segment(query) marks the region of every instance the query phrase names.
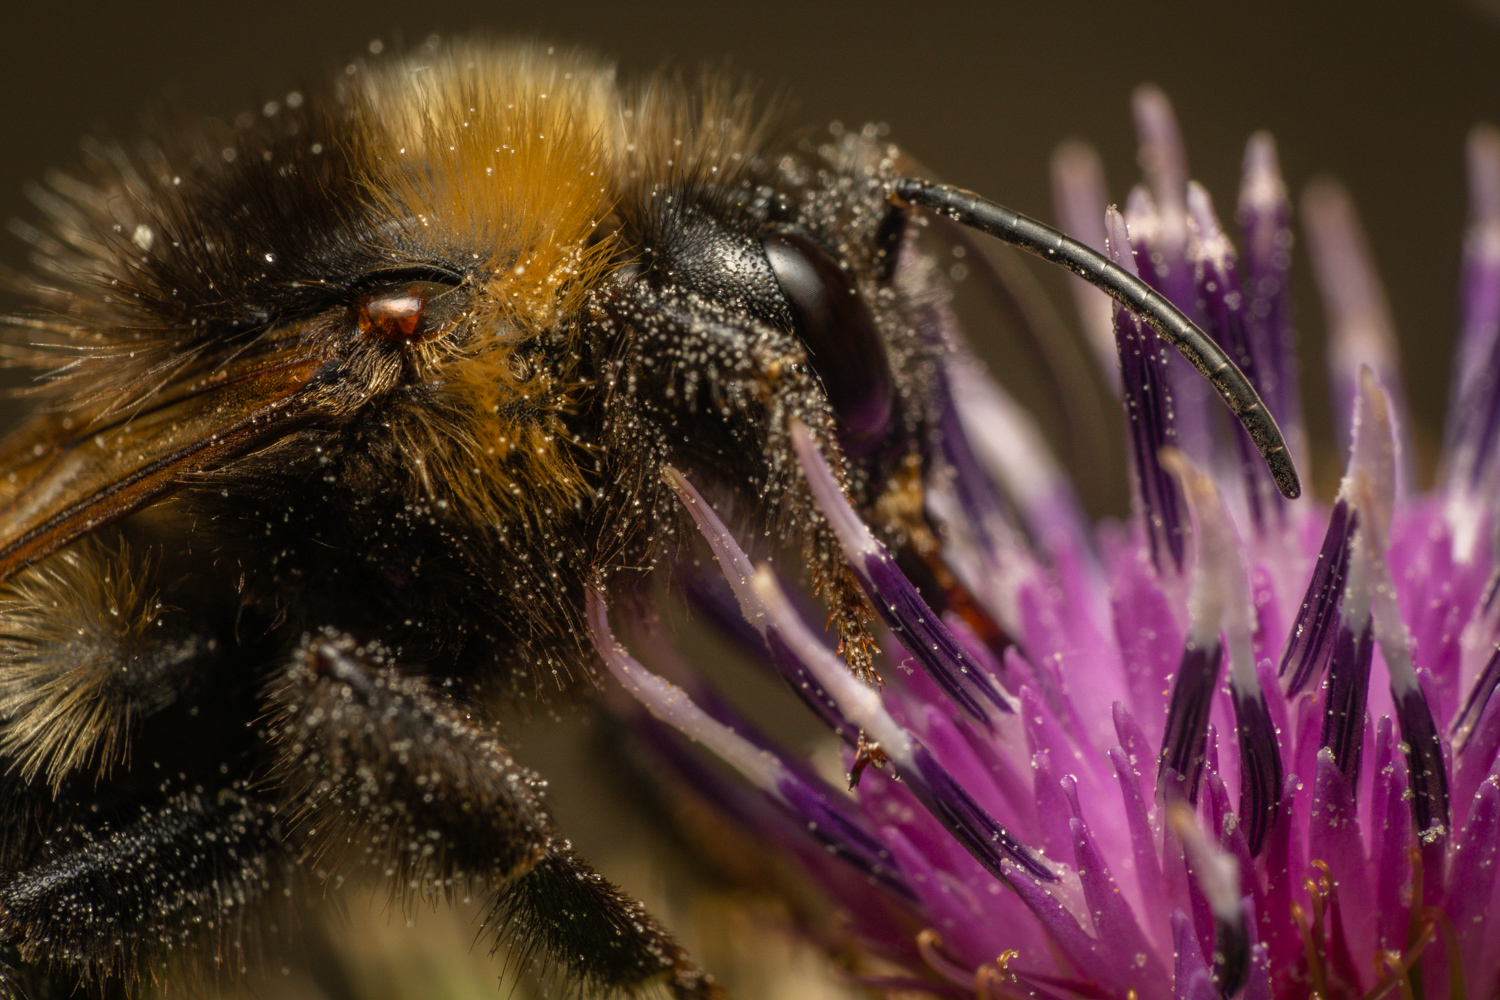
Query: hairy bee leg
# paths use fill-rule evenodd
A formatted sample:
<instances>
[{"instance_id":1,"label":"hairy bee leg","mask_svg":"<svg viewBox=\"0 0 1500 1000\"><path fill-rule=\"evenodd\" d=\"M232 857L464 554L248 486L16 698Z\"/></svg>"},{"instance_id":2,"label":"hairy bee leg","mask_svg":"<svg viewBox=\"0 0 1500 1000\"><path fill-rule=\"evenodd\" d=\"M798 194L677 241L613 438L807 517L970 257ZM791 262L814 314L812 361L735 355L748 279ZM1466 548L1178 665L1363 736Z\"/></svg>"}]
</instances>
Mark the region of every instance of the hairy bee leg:
<instances>
[{"instance_id":1,"label":"hairy bee leg","mask_svg":"<svg viewBox=\"0 0 1500 1000\"><path fill-rule=\"evenodd\" d=\"M218 646L201 621L161 600L159 562L150 551L132 552L121 541L111 546L90 538L0 586L0 752L7 766L26 781L41 777L55 790L73 773L88 769L103 777L125 757L129 734L136 723L172 705L197 672L213 660Z\"/></svg>"},{"instance_id":2,"label":"hairy bee leg","mask_svg":"<svg viewBox=\"0 0 1500 1000\"><path fill-rule=\"evenodd\" d=\"M0 940L38 974L92 985L122 979L127 987L174 951L196 951L211 956L205 970L246 971L246 953L263 931L259 902L294 876L295 863L287 852L272 806L225 789L217 793L184 792L126 826L84 836L0 880Z\"/></svg>"},{"instance_id":3,"label":"hairy bee leg","mask_svg":"<svg viewBox=\"0 0 1500 1000\"><path fill-rule=\"evenodd\" d=\"M678 1000L705 1000L727 996L721 988L695 965L641 903L628 897L563 844L554 848L530 872L506 885L498 895L490 918L498 927L497 947L507 947L522 961L540 953L565 964L578 979L606 990L663 980Z\"/></svg>"},{"instance_id":4,"label":"hairy bee leg","mask_svg":"<svg viewBox=\"0 0 1500 1000\"><path fill-rule=\"evenodd\" d=\"M324 634L310 639L270 688L271 734L278 756L272 775L292 813L293 836L302 838L312 871L324 879L361 868L390 878L395 892L409 900L489 891L496 895L485 927L496 949L508 946L519 960L537 959L583 985L613 992L662 983L681 999L721 995L654 918L576 856L557 829L539 794L544 782L516 762L502 744L461 706L431 691L423 680L403 673L380 646L361 646L346 635Z\"/></svg>"}]
</instances>

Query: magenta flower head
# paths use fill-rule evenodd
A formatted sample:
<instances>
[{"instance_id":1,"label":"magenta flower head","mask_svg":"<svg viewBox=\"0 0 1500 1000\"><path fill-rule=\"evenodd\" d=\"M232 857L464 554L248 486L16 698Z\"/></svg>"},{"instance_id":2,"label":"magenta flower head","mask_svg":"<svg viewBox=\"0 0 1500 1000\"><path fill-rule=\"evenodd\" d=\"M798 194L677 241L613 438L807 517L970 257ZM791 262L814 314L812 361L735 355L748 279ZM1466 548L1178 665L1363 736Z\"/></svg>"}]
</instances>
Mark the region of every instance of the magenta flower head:
<instances>
[{"instance_id":1,"label":"magenta flower head","mask_svg":"<svg viewBox=\"0 0 1500 1000\"><path fill-rule=\"evenodd\" d=\"M1500 931L1485 922L1495 909L1500 828L1500 582L1496 557L1500 456L1500 135L1478 129L1469 150L1474 213L1462 273L1463 319L1439 484L1426 494L1413 482L1403 428L1402 388L1390 322L1350 203L1330 184L1308 191L1302 217L1331 327L1330 376L1347 462L1333 503L1282 499L1244 430L1220 419L1208 384L1135 317L1079 284L1084 328L1109 367L1125 418L1135 505L1128 523L1091 526L1031 421L969 355L946 306L932 306L931 334L949 345L924 491L931 559L897 563L851 508L807 427L791 430L803 472L887 634L881 687L855 677L804 611L805 601L767 565L757 566L686 478L671 483L716 557L723 578L689 574L688 599L704 617L786 680L843 743L849 790L754 730L697 675L664 680L616 643L602 598L590 598L593 639L616 677L653 718L637 719L656 754L717 809L796 862L837 907L871 962L852 973L870 987L954 996L1160 1000L1496 996L1500 986ZM1233 242L1204 190L1188 180L1185 154L1166 98L1147 87L1135 102L1147 182L1109 210L1097 161L1081 146L1065 149L1054 163L1062 224L1164 294L1212 335L1255 384L1304 468L1307 460L1288 298L1290 207L1269 136L1250 139ZM737 773L728 778L680 737L698 741Z\"/></svg>"}]
</instances>

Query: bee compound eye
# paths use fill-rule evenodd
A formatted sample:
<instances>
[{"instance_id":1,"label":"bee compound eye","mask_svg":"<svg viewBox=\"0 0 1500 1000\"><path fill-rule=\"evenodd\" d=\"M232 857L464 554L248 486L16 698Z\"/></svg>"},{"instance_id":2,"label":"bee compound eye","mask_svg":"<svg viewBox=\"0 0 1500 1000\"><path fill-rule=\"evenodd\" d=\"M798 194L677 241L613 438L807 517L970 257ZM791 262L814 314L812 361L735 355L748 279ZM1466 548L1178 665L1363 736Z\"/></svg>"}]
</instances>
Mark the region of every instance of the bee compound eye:
<instances>
[{"instance_id":1,"label":"bee compound eye","mask_svg":"<svg viewBox=\"0 0 1500 1000\"><path fill-rule=\"evenodd\" d=\"M855 457L867 454L883 440L893 409L894 385L885 350L871 312L850 279L830 255L809 238L793 233L778 233L765 239L765 250L775 277L792 309L795 330L808 351L810 363L821 380L830 403L841 424L842 443Z\"/></svg>"}]
</instances>

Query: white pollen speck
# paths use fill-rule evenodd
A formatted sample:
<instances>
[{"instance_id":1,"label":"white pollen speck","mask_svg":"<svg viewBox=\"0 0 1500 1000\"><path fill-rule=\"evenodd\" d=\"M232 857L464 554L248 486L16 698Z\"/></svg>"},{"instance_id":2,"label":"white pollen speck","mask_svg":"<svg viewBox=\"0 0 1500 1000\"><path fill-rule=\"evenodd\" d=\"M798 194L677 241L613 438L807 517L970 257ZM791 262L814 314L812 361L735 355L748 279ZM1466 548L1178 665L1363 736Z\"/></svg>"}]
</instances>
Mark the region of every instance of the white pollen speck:
<instances>
[{"instance_id":1,"label":"white pollen speck","mask_svg":"<svg viewBox=\"0 0 1500 1000\"><path fill-rule=\"evenodd\" d=\"M311 152L315 155L319 155L323 151L323 147L321 143L314 143L311 148Z\"/></svg>"},{"instance_id":2,"label":"white pollen speck","mask_svg":"<svg viewBox=\"0 0 1500 1000\"><path fill-rule=\"evenodd\" d=\"M368 51L373 55L378 55L383 52L384 46L382 41L378 39L373 39L368 46Z\"/></svg>"},{"instance_id":3,"label":"white pollen speck","mask_svg":"<svg viewBox=\"0 0 1500 1000\"><path fill-rule=\"evenodd\" d=\"M286 97L285 102L287 107L294 109L299 108L303 102L303 95L298 91L292 91Z\"/></svg>"},{"instance_id":4,"label":"white pollen speck","mask_svg":"<svg viewBox=\"0 0 1500 1000\"><path fill-rule=\"evenodd\" d=\"M139 224L134 229L132 236L132 242L143 251L149 251L154 243L155 236L153 230L148 226L144 224Z\"/></svg>"},{"instance_id":5,"label":"white pollen speck","mask_svg":"<svg viewBox=\"0 0 1500 1000\"><path fill-rule=\"evenodd\" d=\"M262 114L268 118L276 116L279 113L280 107L279 103L275 101L269 101L263 105Z\"/></svg>"},{"instance_id":6,"label":"white pollen speck","mask_svg":"<svg viewBox=\"0 0 1500 1000\"><path fill-rule=\"evenodd\" d=\"M267 263L275 263L276 258L273 253L268 253L263 256Z\"/></svg>"}]
</instances>

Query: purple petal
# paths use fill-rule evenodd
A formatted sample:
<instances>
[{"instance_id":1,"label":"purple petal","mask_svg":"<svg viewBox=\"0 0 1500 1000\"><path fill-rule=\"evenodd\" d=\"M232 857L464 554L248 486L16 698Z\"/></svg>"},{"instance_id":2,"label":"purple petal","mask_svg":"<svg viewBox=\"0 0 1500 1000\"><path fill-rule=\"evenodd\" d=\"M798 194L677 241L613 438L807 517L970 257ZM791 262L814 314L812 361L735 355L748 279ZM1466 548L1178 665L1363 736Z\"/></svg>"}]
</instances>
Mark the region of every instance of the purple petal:
<instances>
[{"instance_id":1,"label":"purple petal","mask_svg":"<svg viewBox=\"0 0 1500 1000\"><path fill-rule=\"evenodd\" d=\"M983 740L971 740L935 705L929 704L922 707L924 739L928 748L954 778L963 785L987 813L1004 823L1014 825L1022 818L994 782L993 760L989 765L976 753L974 746Z\"/></svg>"},{"instance_id":2,"label":"purple petal","mask_svg":"<svg viewBox=\"0 0 1500 1000\"><path fill-rule=\"evenodd\" d=\"M1013 864L1008 864L1007 880L1068 961L1081 973L1087 976L1100 967L1099 944L1084 931L1072 914L1055 895L1059 888L1038 881L1026 871Z\"/></svg>"},{"instance_id":3,"label":"purple petal","mask_svg":"<svg viewBox=\"0 0 1500 1000\"><path fill-rule=\"evenodd\" d=\"M1310 859L1327 864L1339 896L1337 919L1342 923L1342 933L1353 945L1353 953L1362 955L1371 953L1374 945L1374 917L1372 889L1369 882L1369 869L1352 789L1337 766L1330 751L1319 750L1308 847Z\"/></svg>"},{"instance_id":4,"label":"purple petal","mask_svg":"<svg viewBox=\"0 0 1500 1000\"><path fill-rule=\"evenodd\" d=\"M836 702L808 669L805 663L792 649L784 638L782 629L772 626L767 628L765 635L770 661L800 699L820 717L846 743L852 746L858 743L858 729L844 717Z\"/></svg>"},{"instance_id":5,"label":"purple petal","mask_svg":"<svg viewBox=\"0 0 1500 1000\"><path fill-rule=\"evenodd\" d=\"M887 843L906 881L919 898L926 917L941 935L946 948L966 964L985 962L1007 943L988 926L974 900L945 872L938 868L896 827L884 827L880 836Z\"/></svg>"},{"instance_id":6,"label":"purple petal","mask_svg":"<svg viewBox=\"0 0 1500 1000\"><path fill-rule=\"evenodd\" d=\"M1470 810L1468 822L1461 835L1455 839L1446 909L1457 931L1461 953L1465 956L1465 973L1468 983L1476 987L1483 981L1484 942L1488 941L1492 948L1497 936L1488 924L1495 915L1489 910L1500 862L1500 781L1492 778L1482 783Z\"/></svg>"},{"instance_id":7,"label":"purple petal","mask_svg":"<svg viewBox=\"0 0 1500 1000\"><path fill-rule=\"evenodd\" d=\"M1113 968L1116 981L1122 983L1138 983L1142 987L1163 982L1165 974L1134 913L1119 890L1104 858L1099 852L1086 824L1079 818L1069 821L1075 864L1092 918L1096 937L1105 960Z\"/></svg>"},{"instance_id":8,"label":"purple petal","mask_svg":"<svg viewBox=\"0 0 1500 1000\"><path fill-rule=\"evenodd\" d=\"M1269 950L1265 944L1259 943L1253 946L1251 952L1251 970L1241 1000L1272 1000Z\"/></svg>"},{"instance_id":9,"label":"purple petal","mask_svg":"<svg viewBox=\"0 0 1500 1000\"><path fill-rule=\"evenodd\" d=\"M1147 804L1141 793L1139 775L1122 749L1117 747L1108 752L1115 769L1129 831L1141 897L1148 911L1148 924L1155 926L1165 917L1165 885L1156 849Z\"/></svg>"},{"instance_id":10,"label":"purple petal","mask_svg":"<svg viewBox=\"0 0 1500 1000\"><path fill-rule=\"evenodd\" d=\"M1285 777L1276 730L1262 689L1250 694L1233 694L1240 752L1241 780L1238 815L1243 826L1248 851L1252 856L1260 853L1268 833L1275 822L1281 807L1280 796Z\"/></svg>"},{"instance_id":11,"label":"purple petal","mask_svg":"<svg viewBox=\"0 0 1500 1000\"><path fill-rule=\"evenodd\" d=\"M1188 918L1179 910L1172 914L1172 925L1174 944L1174 1000L1219 1000L1219 992L1212 979L1197 937Z\"/></svg>"},{"instance_id":12,"label":"purple petal","mask_svg":"<svg viewBox=\"0 0 1500 1000\"><path fill-rule=\"evenodd\" d=\"M1120 748L1127 754L1127 762L1144 783L1145 770L1150 761L1160 756L1151 750L1149 740L1128 708L1117 701L1113 707L1112 718ZM1140 790L1147 791L1143 782Z\"/></svg>"},{"instance_id":13,"label":"purple petal","mask_svg":"<svg viewBox=\"0 0 1500 1000\"><path fill-rule=\"evenodd\" d=\"M1455 775L1455 795L1461 802L1473 797L1481 782L1489 776L1492 765L1500 754L1500 698L1492 698L1459 751Z\"/></svg>"},{"instance_id":14,"label":"purple petal","mask_svg":"<svg viewBox=\"0 0 1500 1000\"><path fill-rule=\"evenodd\" d=\"M950 474L946 482L976 537L974 541L987 552L998 556L1011 547L1002 537L1013 532L995 486L975 455L974 446L986 438L1005 437L1003 428L981 425L982 431L972 434L961 418L954 399L955 391L966 394L970 386L952 384L959 375L956 364L950 363L949 368L935 380L933 404L939 415L934 435L939 454L946 463ZM983 376L970 372L969 381L979 381ZM968 367L977 369L977 363L971 361Z\"/></svg>"},{"instance_id":15,"label":"purple petal","mask_svg":"<svg viewBox=\"0 0 1500 1000\"><path fill-rule=\"evenodd\" d=\"M794 774L789 774L778 783L779 798L793 820L829 853L857 869L873 883L882 886L902 898L915 901L916 895L893 864L885 844L858 821L845 800L821 783L815 785Z\"/></svg>"},{"instance_id":16,"label":"purple petal","mask_svg":"<svg viewBox=\"0 0 1500 1000\"><path fill-rule=\"evenodd\" d=\"M1001 878L1002 861L1011 860L1045 881L1056 879L1045 863L979 806L972 796L909 731L898 724L884 707L879 693L856 678L789 608L788 602L773 574L764 566L752 577L749 593L759 609L756 618L774 623L791 652L833 701L840 713L881 749L913 794L983 866Z\"/></svg>"},{"instance_id":17,"label":"purple petal","mask_svg":"<svg viewBox=\"0 0 1500 1000\"><path fill-rule=\"evenodd\" d=\"M1230 690L1241 753L1241 814L1250 824L1257 849L1277 809L1282 778L1280 750L1256 671L1251 634L1250 592L1239 538L1212 477L1199 470L1179 451L1162 455L1163 464L1176 475L1194 516L1197 541L1192 589L1188 600L1192 622L1189 645L1205 646L1223 633L1230 663ZM1205 759L1211 768L1218 770L1215 742L1211 739ZM1174 688L1173 708L1178 708L1178 688ZM1174 719L1169 709L1168 729L1171 733ZM1184 673L1179 673L1178 686L1184 683Z\"/></svg>"},{"instance_id":18,"label":"purple petal","mask_svg":"<svg viewBox=\"0 0 1500 1000\"><path fill-rule=\"evenodd\" d=\"M1283 810L1268 835L1265 852L1260 864L1266 884L1265 901L1258 909L1259 936L1268 949L1273 969L1289 969L1302 953L1302 944L1296 931L1285 917L1290 914L1294 890L1306 870L1306 858L1294 835L1294 814L1302 784L1296 775L1289 775L1282 793Z\"/></svg>"},{"instance_id":19,"label":"purple petal","mask_svg":"<svg viewBox=\"0 0 1500 1000\"><path fill-rule=\"evenodd\" d=\"M999 484L1016 505L1025 524L1045 552L1053 556L1070 548L1089 548L1087 523L1070 479L1058 463L1034 417L1025 410L970 357L955 354L947 368L952 413L957 417L956 426L942 425L943 441L963 437L971 459L979 463L974 471L964 472L957 460L951 460L962 478L978 475L993 492L991 482ZM1111 360L1114 364L1114 346L1111 338Z\"/></svg>"},{"instance_id":20,"label":"purple petal","mask_svg":"<svg viewBox=\"0 0 1500 1000\"><path fill-rule=\"evenodd\" d=\"M654 716L709 748L773 801L832 854L854 866L870 880L907 899L916 899L890 863L882 843L863 827L853 811L827 787L789 765L741 719L729 725L703 711L684 691L643 668L614 638L609 627L607 608L599 591L590 591L588 599L591 638L611 672Z\"/></svg>"},{"instance_id":21,"label":"purple petal","mask_svg":"<svg viewBox=\"0 0 1500 1000\"><path fill-rule=\"evenodd\" d=\"M1245 838L1243 825L1230 806L1228 789L1217 770L1209 770L1206 775L1213 823L1209 831L1217 835L1220 848L1238 864L1241 875L1240 896L1251 897L1259 890L1255 872L1254 861Z\"/></svg>"},{"instance_id":22,"label":"purple petal","mask_svg":"<svg viewBox=\"0 0 1500 1000\"><path fill-rule=\"evenodd\" d=\"M1059 778L1051 753L1043 750L1033 753L1034 788L1043 848L1046 854L1053 859L1065 859L1072 839L1069 827L1071 811L1068 801L1060 785Z\"/></svg>"},{"instance_id":23,"label":"purple petal","mask_svg":"<svg viewBox=\"0 0 1500 1000\"><path fill-rule=\"evenodd\" d=\"M1411 807L1425 852L1430 852L1435 880L1441 881L1441 841L1450 823L1448 785L1443 746L1427 697L1419 681L1412 658L1410 636L1402 616L1388 556L1393 511L1397 496L1397 448L1389 397L1371 368L1361 366L1349 469L1340 488L1340 496L1351 500L1361 517L1359 534L1351 554L1348 590L1351 598L1368 603L1375 636L1388 670L1391 696L1406 752L1412 792Z\"/></svg>"}]
</instances>

